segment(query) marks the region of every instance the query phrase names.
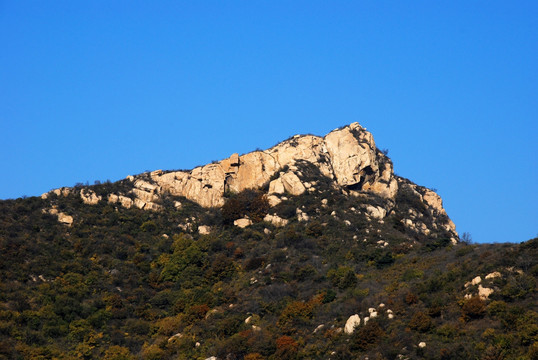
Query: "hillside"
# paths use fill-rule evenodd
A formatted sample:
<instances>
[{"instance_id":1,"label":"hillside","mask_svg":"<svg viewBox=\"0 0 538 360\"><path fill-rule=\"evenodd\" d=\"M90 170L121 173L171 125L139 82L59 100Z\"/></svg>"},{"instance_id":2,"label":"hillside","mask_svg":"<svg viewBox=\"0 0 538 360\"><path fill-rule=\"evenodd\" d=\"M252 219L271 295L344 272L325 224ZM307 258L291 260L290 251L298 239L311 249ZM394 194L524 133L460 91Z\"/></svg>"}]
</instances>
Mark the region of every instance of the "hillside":
<instances>
[{"instance_id":1,"label":"hillside","mask_svg":"<svg viewBox=\"0 0 538 360\"><path fill-rule=\"evenodd\" d=\"M119 182L57 189L38 197L0 201L0 359L251 359L538 359L538 321L536 287L538 272L538 238L519 244L471 244L461 241L443 206L438 194L394 174L391 159L376 147L372 135L355 122L321 137L310 135L295 136L267 150L238 155L187 171L158 171L131 176Z\"/></svg>"}]
</instances>

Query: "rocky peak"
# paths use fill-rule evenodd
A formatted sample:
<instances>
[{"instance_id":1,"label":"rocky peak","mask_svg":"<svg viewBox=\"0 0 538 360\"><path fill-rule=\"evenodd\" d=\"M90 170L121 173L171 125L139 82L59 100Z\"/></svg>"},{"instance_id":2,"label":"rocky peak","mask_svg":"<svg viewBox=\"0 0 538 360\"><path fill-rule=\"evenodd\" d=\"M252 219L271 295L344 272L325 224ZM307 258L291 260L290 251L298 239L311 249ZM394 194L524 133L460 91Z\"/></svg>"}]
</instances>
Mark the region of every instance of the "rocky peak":
<instances>
[{"instance_id":1,"label":"rocky peak","mask_svg":"<svg viewBox=\"0 0 538 360\"><path fill-rule=\"evenodd\" d=\"M452 234L453 242L458 238L455 227L446 214L440 197L434 192L395 175L391 160L376 147L373 135L356 122L332 131L323 137L311 135L296 135L266 150L258 150L243 155L233 154L224 160L197 167L189 171L157 171L126 177L132 189L127 193L108 194L107 201L127 207L135 206L141 209L157 211L162 210L161 200L164 195L184 197L204 207L219 207L225 204L227 194L240 192L244 190L265 188L272 207L286 199L286 195L298 196L302 194L319 192L316 180L307 180L302 170L306 164L317 169L318 176L330 181L332 187L348 195L362 197L372 195L382 200L384 205L375 207L375 218L381 219L397 209L398 197L419 204L412 209L407 209L401 221L404 226L426 235L440 227ZM102 200L90 192L81 190L83 201L89 205ZM59 195L71 192L66 187L50 192ZM431 221L432 217L441 220L439 225Z\"/></svg>"},{"instance_id":2,"label":"rocky peak","mask_svg":"<svg viewBox=\"0 0 538 360\"><path fill-rule=\"evenodd\" d=\"M158 172L151 173L151 179L158 188L158 192L167 192L173 195L183 196L205 207L214 207L223 206L226 192L239 192L243 190L257 188L266 183L276 176L279 183L275 185L277 193L288 192L294 195L300 194L306 189L300 180L300 174L296 169L296 162L305 161L317 166L321 174L333 180L336 185L354 192L369 191L386 198L394 198L399 185L393 173L391 161L376 148L372 135L357 123L333 131L324 137L309 135L297 135L267 150L248 153L240 156L235 154L221 161L196 168L190 171Z\"/></svg>"}]
</instances>

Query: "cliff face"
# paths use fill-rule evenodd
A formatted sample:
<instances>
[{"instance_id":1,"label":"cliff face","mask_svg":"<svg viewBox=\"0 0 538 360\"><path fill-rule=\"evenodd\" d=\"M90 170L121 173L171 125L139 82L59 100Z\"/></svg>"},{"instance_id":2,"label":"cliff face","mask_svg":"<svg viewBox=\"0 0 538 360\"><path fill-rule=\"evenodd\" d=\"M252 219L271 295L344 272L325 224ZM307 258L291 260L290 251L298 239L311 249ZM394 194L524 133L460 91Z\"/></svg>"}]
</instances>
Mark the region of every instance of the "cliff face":
<instances>
[{"instance_id":1,"label":"cliff face","mask_svg":"<svg viewBox=\"0 0 538 360\"><path fill-rule=\"evenodd\" d=\"M301 170L300 164L310 163L318 170L320 175L330 180L332 186L350 196L374 195L383 200L383 205L369 211L375 218L382 219L388 214L396 210L398 193L405 193L407 197L412 197L426 208L429 216L434 218L433 225L427 225L421 221L421 212L414 209L402 215L402 224L426 235L435 230L431 226L439 226L451 233L453 243L458 237L454 225L446 215L441 199L434 191L416 185L394 174L391 160L377 149L372 135L356 122L347 126L337 129L322 137L310 135L296 135L265 151L256 151L243 155L233 154L228 158L218 162L195 168L190 171L175 171L167 172L160 170L127 178L132 184L131 192L108 194L107 202L120 204L125 207L135 206L147 210L161 210L160 200L164 194L184 197L205 207L220 207L225 203L227 194L240 192L246 189L268 188L267 195L271 205L277 205L288 195L298 195L319 192L316 181L307 181ZM81 199L88 204L93 204L101 200L88 190L80 190ZM65 188L52 191L59 195L69 193L74 190Z\"/></svg>"},{"instance_id":2,"label":"cliff face","mask_svg":"<svg viewBox=\"0 0 538 360\"><path fill-rule=\"evenodd\" d=\"M306 189L295 166L298 161L306 161L316 166L323 175L333 180L336 185L353 192L371 191L385 198L394 199L398 188L398 183L393 173L392 162L377 149L372 135L356 122L341 129L334 130L323 138L311 135L295 136L265 151L256 151L240 156L235 154L219 162L196 168L189 172L177 171L164 173L160 171L153 172L149 175L158 188L152 189L154 195L165 191L178 196L183 196L205 207L217 207L223 205L225 200L224 195L228 192L238 192L250 188L257 188L272 179L270 189L283 189L293 195L298 195Z\"/></svg>"}]
</instances>

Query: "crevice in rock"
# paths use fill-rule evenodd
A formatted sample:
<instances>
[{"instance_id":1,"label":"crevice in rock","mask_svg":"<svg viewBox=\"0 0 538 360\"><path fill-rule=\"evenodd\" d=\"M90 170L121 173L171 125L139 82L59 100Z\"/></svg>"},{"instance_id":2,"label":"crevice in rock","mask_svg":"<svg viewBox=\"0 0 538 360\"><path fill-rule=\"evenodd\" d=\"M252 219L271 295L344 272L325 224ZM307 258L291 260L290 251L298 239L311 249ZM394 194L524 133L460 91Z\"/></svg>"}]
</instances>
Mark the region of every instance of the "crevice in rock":
<instances>
[{"instance_id":1,"label":"crevice in rock","mask_svg":"<svg viewBox=\"0 0 538 360\"><path fill-rule=\"evenodd\" d=\"M371 166L367 166L359 171L356 175L360 175L360 181L354 184L348 185L345 187L350 190L358 191L362 190L363 187L366 182L370 183L370 184L374 182L375 178L375 173Z\"/></svg>"}]
</instances>

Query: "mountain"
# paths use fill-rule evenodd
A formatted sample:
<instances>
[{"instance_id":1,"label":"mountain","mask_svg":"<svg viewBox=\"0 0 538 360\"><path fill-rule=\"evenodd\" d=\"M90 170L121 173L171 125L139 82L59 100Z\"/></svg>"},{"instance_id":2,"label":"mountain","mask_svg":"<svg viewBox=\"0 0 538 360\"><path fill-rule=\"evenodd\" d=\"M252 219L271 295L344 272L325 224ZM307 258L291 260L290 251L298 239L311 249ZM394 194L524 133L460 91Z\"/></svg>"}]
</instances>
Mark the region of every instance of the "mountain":
<instances>
[{"instance_id":1,"label":"mountain","mask_svg":"<svg viewBox=\"0 0 538 360\"><path fill-rule=\"evenodd\" d=\"M132 176L117 182L55 189L38 197L0 201L0 359L351 359L538 359L538 321L536 288L538 272L538 238L519 244L471 244L465 236L461 241L436 192L395 175L388 155L377 148L372 135L357 123L334 130L325 136L296 135L266 150L259 150L184 171L155 171Z\"/></svg>"},{"instance_id":2,"label":"mountain","mask_svg":"<svg viewBox=\"0 0 538 360\"><path fill-rule=\"evenodd\" d=\"M129 176L122 183L122 190L99 194L89 188L61 188L42 195L45 200L53 194L60 196L77 193L86 204L95 204L103 200L129 208L133 206L146 210L161 211L165 209L164 203L165 199L173 199L176 208L180 206L181 200L173 197L184 197L204 207L222 207L230 195L246 190L262 190L272 208L282 203L289 195L296 196L308 193L316 197L326 195L329 188L356 198L358 208L352 211L365 213L370 218L381 220L392 214L397 214L398 221L415 232L432 237L446 237L454 244L459 240L454 223L448 218L440 197L432 190L417 185L394 174L391 160L377 148L372 135L357 123L332 131L324 137L309 135L297 135L264 151L256 151L243 155L234 154L227 159L186 171L165 171L159 170L135 176ZM65 221L72 221L70 216L58 215Z\"/></svg>"}]
</instances>

